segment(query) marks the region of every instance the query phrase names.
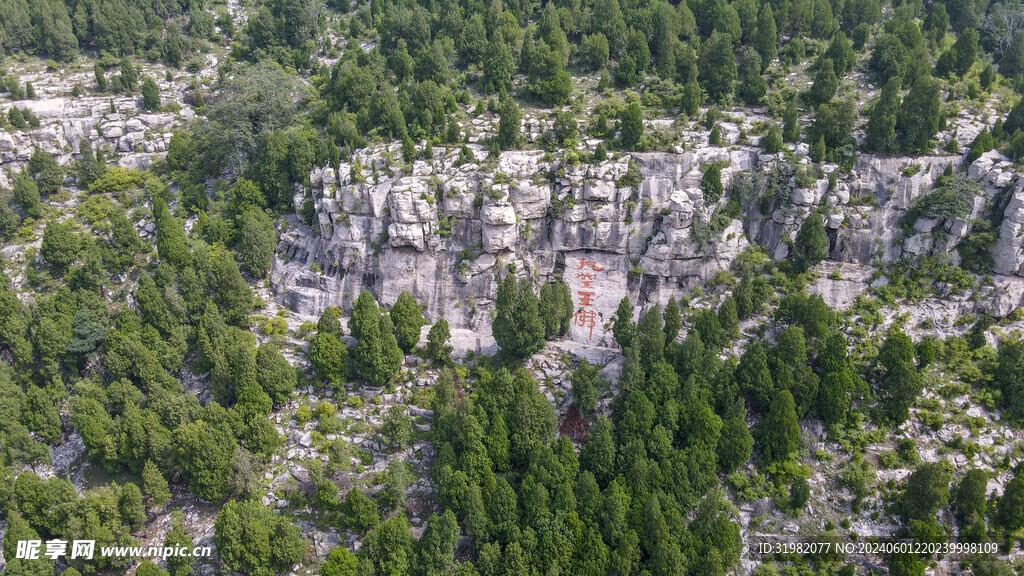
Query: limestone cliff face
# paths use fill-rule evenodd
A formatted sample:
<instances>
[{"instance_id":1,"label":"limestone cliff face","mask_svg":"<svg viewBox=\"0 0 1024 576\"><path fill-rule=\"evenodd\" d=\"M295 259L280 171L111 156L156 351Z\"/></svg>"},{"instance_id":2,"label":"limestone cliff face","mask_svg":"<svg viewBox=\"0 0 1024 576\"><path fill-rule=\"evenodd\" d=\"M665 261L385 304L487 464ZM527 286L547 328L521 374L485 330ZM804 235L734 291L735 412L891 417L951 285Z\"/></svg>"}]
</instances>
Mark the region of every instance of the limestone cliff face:
<instances>
[{"instance_id":1,"label":"limestone cliff face","mask_svg":"<svg viewBox=\"0 0 1024 576\"><path fill-rule=\"evenodd\" d=\"M298 314L313 317L330 304L347 310L360 291L369 289L387 306L405 289L426 304L429 319L445 318L455 327L488 335L499 272L513 264L517 273L545 282L561 279L568 283L579 307L570 336L576 341L610 345L608 325L620 299L627 294L640 306L666 302L670 296L702 283L727 267L753 241L763 246L776 258L786 258L791 241L804 219L820 206L831 239L831 260L868 266L945 252L956 261L956 247L993 203L1008 199L993 254L996 264L995 290L977 305L1002 316L1023 303L1024 289L1021 229L1024 225L1024 183L995 152L985 155L970 167L969 176L985 184L969 218L916 224L913 236L901 231L899 224L913 204L931 191L938 176L959 157L880 158L860 155L851 171L830 186L828 178L809 181L790 177L794 170L777 155L761 155L755 147L709 148L683 153L632 153L599 164L569 163L544 151L509 151L490 161L481 147L473 148L476 161L459 165L457 152L438 152L431 161L416 161L408 173L401 172L398 146L361 151L347 164L314 171L311 177L315 207L315 230L292 219L283 233L271 279L276 298ZM736 218L726 217L725 199L709 204L700 189L702 169L715 162L722 162L724 186L744 172L783 174L783 192L766 201L754 185ZM298 194L295 207L300 210L304 195Z\"/></svg>"},{"instance_id":2,"label":"limestone cliff face","mask_svg":"<svg viewBox=\"0 0 1024 576\"><path fill-rule=\"evenodd\" d=\"M165 156L173 130L190 122L196 117L191 107L182 106L181 91L172 91L172 86L163 80L159 81L165 104L176 102L175 111L147 112L140 110L140 98L136 96L90 96L70 97L63 95L75 81L86 84L86 74L77 73L59 81L49 76L43 77L44 82L37 83L38 99L18 101L10 104L0 104L0 113L6 114L11 106L30 111L41 120L39 128L0 130L0 187L11 187L10 175L18 172L37 147L51 154L63 165L71 165L78 156L82 140L88 140L94 149L116 154L116 164L127 168L148 169L154 161Z\"/></svg>"}]
</instances>

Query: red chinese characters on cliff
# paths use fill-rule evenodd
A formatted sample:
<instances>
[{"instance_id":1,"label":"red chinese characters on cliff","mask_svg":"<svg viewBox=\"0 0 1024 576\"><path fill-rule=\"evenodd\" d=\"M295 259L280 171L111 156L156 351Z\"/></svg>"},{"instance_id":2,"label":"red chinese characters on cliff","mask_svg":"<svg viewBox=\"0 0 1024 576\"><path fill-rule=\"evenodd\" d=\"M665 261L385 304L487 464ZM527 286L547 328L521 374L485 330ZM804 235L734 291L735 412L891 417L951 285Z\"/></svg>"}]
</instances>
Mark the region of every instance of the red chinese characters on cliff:
<instances>
[{"instance_id":1,"label":"red chinese characters on cliff","mask_svg":"<svg viewBox=\"0 0 1024 576\"><path fill-rule=\"evenodd\" d=\"M593 283L598 279L598 272L606 270L593 261L589 261L583 256L575 270L575 278L580 281L580 287L576 292L578 308L573 317L576 326L589 329L588 336L588 342L592 339L593 329L596 325L597 313L593 308L595 295Z\"/></svg>"}]
</instances>

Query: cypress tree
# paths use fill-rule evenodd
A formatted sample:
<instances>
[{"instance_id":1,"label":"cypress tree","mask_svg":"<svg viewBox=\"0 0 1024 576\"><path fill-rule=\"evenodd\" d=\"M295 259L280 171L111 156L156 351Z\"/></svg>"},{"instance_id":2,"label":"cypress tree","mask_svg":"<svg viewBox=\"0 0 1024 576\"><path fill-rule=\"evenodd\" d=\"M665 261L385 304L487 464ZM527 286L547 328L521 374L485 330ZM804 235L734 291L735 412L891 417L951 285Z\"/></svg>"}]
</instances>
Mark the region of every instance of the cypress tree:
<instances>
[{"instance_id":1,"label":"cypress tree","mask_svg":"<svg viewBox=\"0 0 1024 576\"><path fill-rule=\"evenodd\" d=\"M411 353L419 343L421 328L426 324L421 307L412 295L406 291L402 291L395 304L390 311L390 316L395 328L396 339L399 346L406 354Z\"/></svg>"},{"instance_id":2,"label":"cypress tree","mask_svg":"<svg viewBox=\"0 0 1024 576\"><path fill-rule=\"evenodd\" d=\"M682 319L679 307L673 295L666 305L663 315L665 336L667 342L673 342L677 339L682 323Z\"/></svg>"},{"instance_id":3,"label":"cypress tree","mask_svg":"<svg viewBox=\"0 0 1024 576\"><path fill-rule=\"evenodd\" d=\"M798 272L803 272L810 268L815 266L828 256L829 242L824 226L822 214L816 211L810 214L801 225L796 237L793 247L793 255L794 263Z\"/></svg>"},{"instance_id":4,"label":"cypress tree","mask_svg":"<svg viewBox=\"0 0 1024 576\"><path fill-rule=\"evenodd\" d=\"M497 143L501 150L505 150L512 149L518 146L522 139L521 130L522 112L512 97L507 97L502 105L497 136Z\"/></svg>"},{"instance_id":5,"label":"cypress tree","mask_svg":"<svg viewBox=\"0 0 1024 576\"><path fill-rule=\"evenodd\" d=\"M382 312L371 294L364 290L357 299L350 322L350 329L357 342L353 355L354 366L362 376L375 385L380 386L387 384L397 375L401 367L403 356L394 334L394 326L389 315Z\"/></svg>"},{"instance_id":6,"label":"cypress tree","mask_svg":"<svg viewBox=\"0 0 1024 576\"><path fill-rule=\"evenodd\" d=\"M707 167L703 174L701 182L701 188L706 204L710 205L718 202L723 193L723 185L721 181L721 165L716 162Z\"/></svg>"},{"instance_id":7,"label":"cypress tree","mask_svg":"<svg viewBox=\"0 0 1024 576\"><path fill-rule=\"evenodd\" d=\"M620 142L622 147L631 150L636 150L640 142L644 132L642 111L639 102L634 100L622 113L621 121Z\"/></svg>"},{"instance_id":8,"label":"cypress tree","mask_svg":"<svg viewBox=\"0 0 1024 576\"><path fill-rule=\"evenodd\" d=\"M903 140L903 149L908 152L919 153L927 151L931 140L938 131L940 123L940 89L937 83L927 75L914 82L902 103L897 118L897 129Z\"/></svg>"},{"instance_id":9,"label":"cypress tree","mask_svg":"<svg viewBox=\"0 0 1024 576\"><path fill-rule=\"evenodd\" d=\"M883 87L876 102L872 107L865 130L865 148L870 151L882 153L891 151L896 137L895 130L899 105L899 90L901 83L900 78L891 78Z\"/></svg>"},{"instance_id":10,"label":"cypress tree","mask_svg":"<svg viewBox=\"0 0 1024 576\"><path fill-rule=\"evenodd\" d=\"M795 409L795 404L792 394L787 390L783 390L776 395L770 406L768 414L762 422L759 431L762 448L765 458L771 462L779 462L784 460L799 449L800 443L800 432Z\"/></svg>"},{"instance_id":11,"label":"cypress tree","mask_svg":"<svg viewBox=\"0 0 1024 576\"><path fill-rule=\"evenodd\" d=\"M712 33L710 38L702 44L698 61L698 80L712 101L721 101L731 94L737 74L732 43L730 37L720 34L717 30Z\"/></svg>"},{"instance_id":12,"label":"cypress tree","mask_svg":"<svg viewBox=\"0 0 1024 576\"><path fill-rule=\"evenodd\" d=\"M774 15L771 4L763 1L760 11L755 29L752 36L752 45L761 57L762 72L771 62L775 58L777 51L778 33Z\"/></svg>"},{"instance_id":13,"label":"cypress tree","mask_svg":"<svg viewBox=\"0 0 1024 576\"><path fill-rule=\"evenodd\" d=\"M839 81L833 69L833 60L826 58L819 62L819 64L814 79L814 83L808 94L808 99L809 103L816 107L829 101L835 96L839 85Z\"/></svg>"},{"instance_id":14,"label":"cypress tree","mask_svg":"<svg viewBox=\"0 0 1024 576\"><path fill-rule=\"evenodd\" d=\"M633 314L632 307L628 297L624 297L620 302L618 306L612 328L613 335L615 340L620 346L624 350L630 347L634 337L635 329L632 319Z\"/></svg>"},{"instance_id":15,"label":"cypress tree","mask_svg":"<svg viewBox=\"0 0 1024 576\"><path fill-rule=\"evenodd\" d=\"M800 140L800 127L798 121L798 112L796 98L791 98L787 103L783 116L783 130L782 137L787 142L796 142Z\"/></svg>"},{"instance_id":16,"label":"cypress tree","mask_svg":"<svg viewBox=\"0 0 1024 576\"><path fill-rule=\"evenodd\" d=\"M514 275L509 273L499 286L496 301L496 313L492 328L492 333L496 342L503 352L517 358L527 358L543 348L545 329L539 313L539 300L534 291L532 283L525 278L517 283Z\"/></svg>"}]
</instances>

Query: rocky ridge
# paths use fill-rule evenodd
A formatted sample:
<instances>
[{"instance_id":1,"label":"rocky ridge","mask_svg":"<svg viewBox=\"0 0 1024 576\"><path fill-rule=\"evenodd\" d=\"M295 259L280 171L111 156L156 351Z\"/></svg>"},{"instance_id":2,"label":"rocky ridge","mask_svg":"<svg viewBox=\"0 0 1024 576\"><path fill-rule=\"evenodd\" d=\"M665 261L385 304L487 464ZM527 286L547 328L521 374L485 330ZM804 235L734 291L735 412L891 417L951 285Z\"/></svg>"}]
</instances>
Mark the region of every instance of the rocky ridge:
<instances>
[{"instance_id":1,"label":"rocky ridge","mask_svg":"<svg viewBox=\"0 0 1024 576\"><path fill-rule=\"evenodd\" d=\"M360 290L369 289L388 305L405 289L426 305L432 321L444 316L454 328L488 334L498 270L510 264L539 281L566 280L581 306L596 311L595 326L574 324L570 337L578 342L608 345L611 339L605 329L619 300L628 293L640 308L694 288L726 269L753 240L776 259L784 259L803 220L819 209L830 237L830 256L824 265L860 267L859 280L822 279L813 287L834 307L847 308L879 266L930 255L960 263L956 248L990 210L1002 208L998 241L991 250L996 272L989 284L972 296L971 311L1003 317L1024 303L1024 178L997 152L989 152L969 165L966 176L981 183L983 193L973 198L969 215L943 220L920 218L909 232L899 226L910 209L931 191L946 167L962 163L958 156L893 157L857 156L851 170L830 181L835 165L828 165L815 177L793 173L808 162L799 155L764 155L754 146L707 147L676 153L625 153L596 164L575 163L562 156L538 150L503 152L494 160L478 145L468 145L476 161L460 164L457 150L435 150L433 158L403 166L398 145L361 150L349 161L311 173L316 225L311 229L293 218L282 232L271 280L276 300L299 315L313 317L329 304L348 309ZM758 174L782 180L782 192L766 199L758 179L738 210L729 211L726 200L708 201L701 189L702 171L715 162L723 166L722 181L727 191L732 180ZM303 191L295 197L296 211L302 209ZM596 287L592 296L579 295Z\"/></svg>"}]
</instances>

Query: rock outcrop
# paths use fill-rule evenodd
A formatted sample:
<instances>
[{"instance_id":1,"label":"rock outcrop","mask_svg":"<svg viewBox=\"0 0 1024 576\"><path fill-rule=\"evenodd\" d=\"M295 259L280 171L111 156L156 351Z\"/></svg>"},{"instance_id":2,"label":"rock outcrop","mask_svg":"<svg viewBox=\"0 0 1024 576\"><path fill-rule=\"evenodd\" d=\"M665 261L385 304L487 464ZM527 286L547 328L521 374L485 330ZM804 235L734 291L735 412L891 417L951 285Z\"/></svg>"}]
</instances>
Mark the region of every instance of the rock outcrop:
<instances>
[{"instance_id":1,"label":"rock outcrop","mask_svg":"<svg viewBox=\"0 0 1024 576\"><path fill-rule=\"evenodd\" d=\"M664 304L671 295L702 283L727 267L753 241L778 259L785 258L802 221L819 209L830 235L830 260L866 268L908 257L944 254L958 262L955 248L971 231L973 222L1001 198L1009 197L993 254L996 265L995 291L976 305L1001 316L1023 304L1021 228L1024 224L1024 184L997 153L985 154L968 168L968 176L982 182L984 193L975 199L969 216L946 222L918 222L910 236L899 226L910 209L933 189L939 176L960 158L949 156L905 158L859 156L849 172L829 182L830 165L814 179L787 177L781 197L764 198L765 191L753 187L738 214L722 199L709 203L700 187L703 169L720 162L725 189L738 174L753 171L792 174L792 168L776 155L763 155L753 147L703 148L693 152L625 154L597 164L574 162L543 151L508 151L491 160L480 145L468 145L476 161L460 164L456 151L438 151L432 159L403 167L397 143L387 147L360 151L346 163L313 171L311 191L299 191L295 198L297 213L311 193L315 208L315 230L293 218L283 233L271 279L276 298L301 316L316 316L328 304L348 309L359 292L368 288L385 304L391 304L404 289L426 304L430 319L446 318L453 327L488 334L498 277L509 266L541 283L560 279L568 283L578 306L570 335L573 340L602 346L612 343L607 328L619 300L628 294L641 307L654 303ZM835 296L845 308L867 284L849 280L819 290Z\"/></svg>"}]
</instances>

